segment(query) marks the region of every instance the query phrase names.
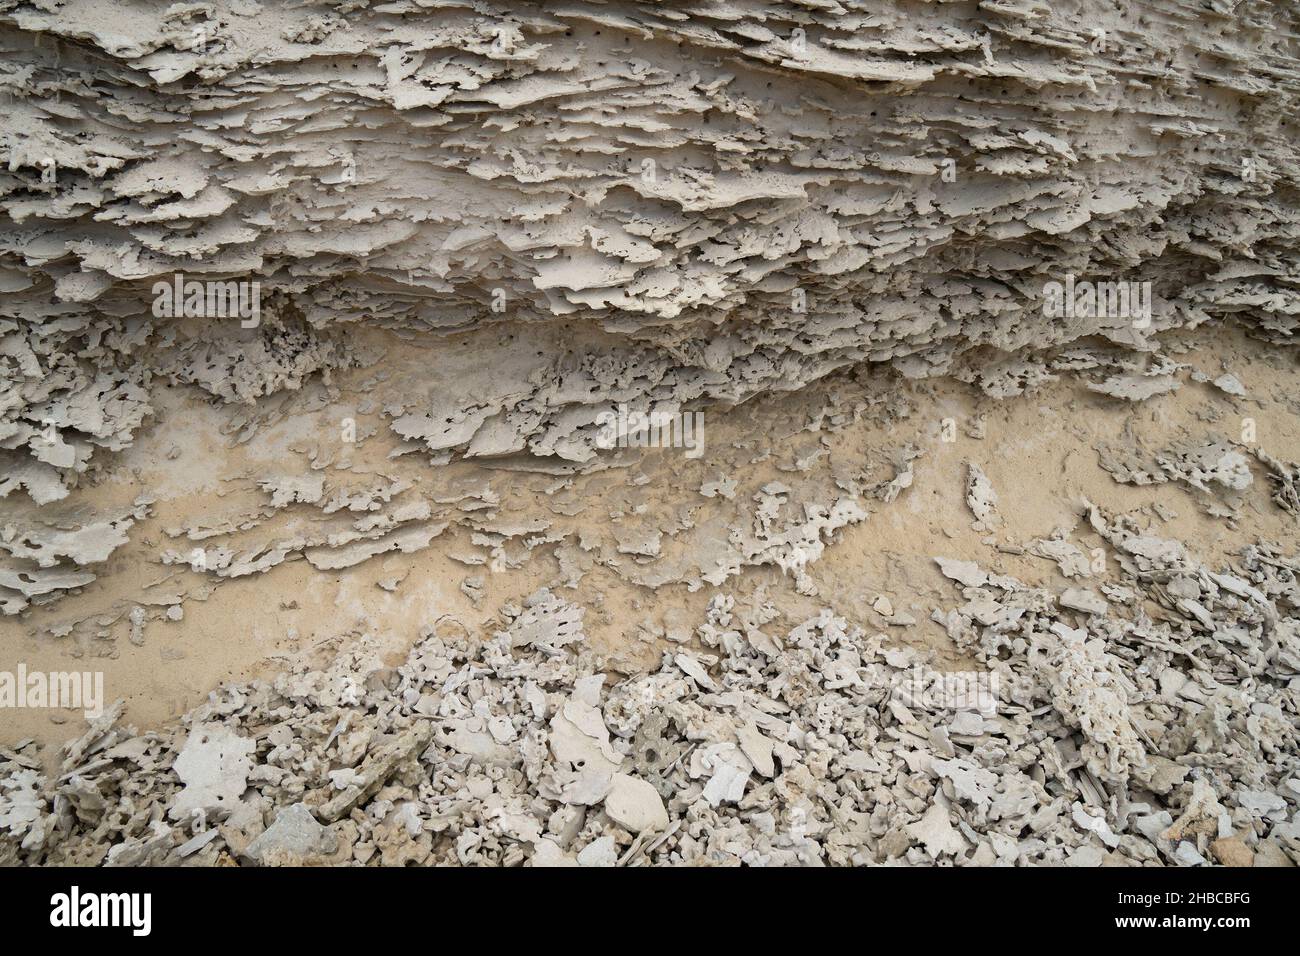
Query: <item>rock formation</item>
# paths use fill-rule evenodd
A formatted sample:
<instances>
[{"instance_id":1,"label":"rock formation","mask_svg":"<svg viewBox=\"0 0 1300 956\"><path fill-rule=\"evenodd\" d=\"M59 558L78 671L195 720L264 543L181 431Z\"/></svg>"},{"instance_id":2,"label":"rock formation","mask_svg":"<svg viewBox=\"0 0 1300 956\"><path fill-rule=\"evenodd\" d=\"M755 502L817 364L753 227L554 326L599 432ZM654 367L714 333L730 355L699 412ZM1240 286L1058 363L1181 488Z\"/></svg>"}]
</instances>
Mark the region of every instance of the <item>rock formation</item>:
<instances>
[{"instance_id":1,"label":"rock formation","mask_svg":"<svg viewBox=\"0 0 1300 956\"><path fill-rule=\"evenodd\" d=\"M131 702L226 651L197 620L210 598L277 671L171 707L165 727L138 732L117 680L58 741L0 733L0 864L436 863L606 866L856 864L1287 865L1300 860L1300 555L1300 405L1294 389L1300 308L1300 9L1266 0L720 0L510 1L0 0L0 656L61 654L89 673L137 650L151 672ZM989 422L990 407L1033 390L1040 416ZM17 687L0 667L0 707Z\"/></svg>"}]
</instances>

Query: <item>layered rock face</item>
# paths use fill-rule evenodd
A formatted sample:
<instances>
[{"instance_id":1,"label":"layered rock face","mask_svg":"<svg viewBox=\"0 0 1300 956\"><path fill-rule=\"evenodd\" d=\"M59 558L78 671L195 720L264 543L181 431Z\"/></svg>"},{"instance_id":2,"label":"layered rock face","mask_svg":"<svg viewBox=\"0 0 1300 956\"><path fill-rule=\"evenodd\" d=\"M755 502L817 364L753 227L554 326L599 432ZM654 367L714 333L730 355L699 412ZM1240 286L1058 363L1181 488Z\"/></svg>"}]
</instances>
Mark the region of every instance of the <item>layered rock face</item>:
<instances>
[{"instance_id":1,"label":"layered rock face","mask_svg":"<svg viewBox=\"0 0 1300 956\"><path fill-rule=\"evenodd\" d=\"M247 402L358 360L358 325L467 337L483 364L430 369L439 386L392 417L401 435L441 454L592 459L596 415L613 402L666 410L796 388L847 365L888 362L911 377L956 370L1003 394L1036 376L1027 352L1098 335L1141 350L1163 329L1227 317L1283 342L1296 331L1296 11L1273 3L898 3L320 4L74 2L54 4L0 2L6 122L0 136L0 281L5 292L0 321L0 489L55 500L97 452L124 448L149 412L152 378L195 384L227 402ZM1044 286L1070 279L1149 284L1150 314L1086 306L1045 313ZM186 314L187 283L208 282Z\"/></svg>"},{"instance_id":2,"label":"layered rock face","mask_svg":"<svg viewBox=\"0 0 1300 956\"><path fill-rule=\"evenodd\" d=\"M1295 3L845 0L234 2L0 1L0 864L987 865L1279 865L1300 864L1300 464L1297 334L1297 19ZM676 424L671 441L625 442L653 412Z\"/></svg>"}]
</instances>

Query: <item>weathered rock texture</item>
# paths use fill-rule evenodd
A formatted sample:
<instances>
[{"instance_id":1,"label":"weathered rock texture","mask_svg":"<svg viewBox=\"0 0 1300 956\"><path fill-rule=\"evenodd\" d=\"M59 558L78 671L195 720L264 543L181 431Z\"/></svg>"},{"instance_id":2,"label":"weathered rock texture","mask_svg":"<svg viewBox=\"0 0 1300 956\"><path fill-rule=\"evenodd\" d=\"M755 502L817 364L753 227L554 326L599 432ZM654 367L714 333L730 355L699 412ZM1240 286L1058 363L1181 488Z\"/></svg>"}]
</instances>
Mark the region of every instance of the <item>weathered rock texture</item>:
<instances>
[{"instance_id":1,"label":"weathered rock texture","mask_svg":"<svg viewBox=\"0 0 1300 956\"><path fill-rule=\"evenodd\" d=\"M865 419L903 417L908 379L951 373L997 397L1089 369L1088 399L1157 402L1190 379L1218 391L1194 410L1198 428L1145 445L1128 428L1098 448L1102 469L1126 485L1180 484L1206 516L1248 523L1261 516L1262 482L1287 521L1300 513L1300 476L1282 424L1256 436L1254 417L1295 408L1292 382L1178 362L1177 329L1227 320L1279 347L1297 331L1297 11L1272 3L807 2L174 4L0 0L0 209L0 582L0 613L13 617L86 587L147 522L168 539L152 573L74 620L41 622L46 637L109 637L118 621L140 647L182 620L185 602L299 559L336 580L374 559L386 594L402 588L412 557L444 545L476 610L496 576L545 555L549 580L484 628L442 612L401 622L419 640L395 669L365 640L274 679L226 686L174 727L137 734L115 704L48 767L28 739L0 749L0 863L488 863L550 865L873 863L1288 864L1300 858L1297 697L1300 668L1300 560L1264 539L1224 563L1151 531L1150 518L1079 505L1100 548L1081 550L1068 527L1021 545L997 537L1027 488L995 484L994 452L964 462L961 495L987 545L1056 563L1069 586L1046 589L951 551L934 557L955 586L927 617L988 683L978 705L952 699L922 653L867 631L819 590L809 568L833 540L909 492L923 448L900 436L877 450L835 436ZM301 388L274 472L251 460L192 495L257 492L177 517L179 492L107 480L114 506L72 508L71 489L133 443L157 408L182 406L164 382L209 394L232 446L289 415L276 402ZM617 487L583 483L620 461L597 446L600 416L619 406L668 413L804 389L781 429L724 435L685 500L655 501L648 468ZM1069 279L1150 284L1151 316L1049 315L1046 287ZM176 314L157 299L179 279L257 285L253 314ZM461 485L423 485L427 468L463 457L513 469L501 490L544 479L531 512L459 462ZM593 608L663 655L637 672L587 640ZM632 590L715 588L702 612L606 601L613 576ZM772 566L791 577L801 602L784 609L733 579ZM330 374L371 364L354 415L338 422ZM870 606L882 627L912 629L919 618L881 593ZM906 500L914 525L932 523L933 502ZM336 615L363 614L338 591Z\"/></svg>"},{"instance_id":2,"label":"weathered rock texture","mask_svg":"<svg viewBox=\"0 0 1300 956\"><path fill-rule=\"evenodd\" d=\"M1036 372L1008 354L1098 335L1141 349L1162 329L1229 316L1282 341L1296 330L1296 10L1260 0L1132 3L721 2L584 4L270 3L16 2L0 0L5 125L0 134L0 455L0 496L20 487L39 500L57 499L98 449L122 449L150 411L151 378L196 384L224 401L249 401L358 359L348 336L360 322L428 332L474 333L479 366L430 369L431 391L394 415L397 431L434 452L591 458L596 414L616 401L665 409L792 388L857 362L889 362L910 376L964 368L991 391L1018 391ZM1067 275L1153 283L1156 315L1147 329L1127 319L1044 319L1042 287ZM175 276L262 283L261 323L155 318L152 285Z\"/></svg>"},{"instance_id":3,"label":"weathered rock texture","mask_svg":"<svg viewBox=\"0 0 1300 956\"><path fill-rule=\"evenodd\" d=\"M91 865L255 863L546 865L803 865L888 863L976 865L1282 865L1300 857L1295 673L1300 666L1300 595L1293 561L1265 546L1246 548L1234 566L1213 572L1174 541L1135 532L1128 521L1088 507L1088 522L1116 549L1127 583L1054 593L960 560L937 559L966 601L933 615L986 669L976 692L944 689L946 676L923 669L913 649L889 648L827 608L790 629L778 628L774 606L718 592L693 630L703 651L666 652L655 669L615 683L586 645L582 608L543 590L506 612L505 628L484 641L466 641L458 628L427 627L402 667L386 669L365 646L333 657L329 666L225 688L164 733L139 734L121 724L119 704L66 746L57 778L43 774L33 752L0 748L0 863Z\"/></svg>"}]
</instances>

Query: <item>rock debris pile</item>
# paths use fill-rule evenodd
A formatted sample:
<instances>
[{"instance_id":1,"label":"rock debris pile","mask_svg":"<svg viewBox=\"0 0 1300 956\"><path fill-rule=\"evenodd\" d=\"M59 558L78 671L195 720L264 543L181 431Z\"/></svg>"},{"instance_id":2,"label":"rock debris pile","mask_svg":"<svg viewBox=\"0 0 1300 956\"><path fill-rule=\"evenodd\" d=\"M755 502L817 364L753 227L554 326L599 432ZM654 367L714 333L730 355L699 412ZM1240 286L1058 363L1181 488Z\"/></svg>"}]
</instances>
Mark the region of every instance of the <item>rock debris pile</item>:
<instances>
[{"instance_id":1,"label":"rock debris pile","mask_svg":"<svg viewBox=\"0 0 1300 956\"><path fill-rule=\"evenodd\" d=\"M0 3L0 627L0 651L116 661L122 648L173 664L196 652L192 619L241 598L286 647L277 676L224 685L179 722L138 733L120 700L51 759L39 740L0 738L0 864L985 865L1292 865L1300 861L1300 563L1294 343L1300 330L1299 8L1266 0L1035 3L1030 0L757 0L431 3L84 0ZM1025 531L1030 487L1006 481L1005 451L1085 482L1095 459L1109 490L1186 493L1195 513L1061 490L1077 524ZM642 453L626 423L649 413L694 424L694 444L670 464ZM1058 385L1058 406L983 449L991 404ZM957 519L911 488L960 440ZM1194 334L1252 344L1255 365L1202 371ZM1054 563L1066 585L1028 584L979 556ZM863 598L863 570L828 552L847 540L897 588ZM1080 459L1032 446L1035 428L1094 447ZM1211 550L1156 533L1153 517L1214 540ZM339 627L279 624L314 603Z\"/></svg>"},{"instance_id":2,"label":"rock debris pile","mask_svg":"<svg viewBox=\"0 0 1300 956\"><path fill-rule=\"evenodd\" d=\"M913 649L892 647L826 609L788 631L770 627L778 613L760 590L742 600L719 592L694 631L703 649L666 652L658 668L615 682L584 643L583 608L544 589L502 613L502 629L480 640L446 620L432 623L401 667L383 667L362 641L321 669L300 668L271 681L224 687L174 729L140 735L121 725L116 707L67 747L58 776L46 776L22 745L0 751L0 861L63 864L290 864L702 865L951 864L1289 865L1300 858L1297 698L1300 694L1300 561L1264 544L1246 549L1235 567L1211 570L1175 542L1136 532L1129 521L1087 505L1087 520L1119 553L1125 582L1053 593L959 560L936 559L965 602L933 614L980 664L979 674L945 675L924 666Z\"/></svg>"}]
</instances>

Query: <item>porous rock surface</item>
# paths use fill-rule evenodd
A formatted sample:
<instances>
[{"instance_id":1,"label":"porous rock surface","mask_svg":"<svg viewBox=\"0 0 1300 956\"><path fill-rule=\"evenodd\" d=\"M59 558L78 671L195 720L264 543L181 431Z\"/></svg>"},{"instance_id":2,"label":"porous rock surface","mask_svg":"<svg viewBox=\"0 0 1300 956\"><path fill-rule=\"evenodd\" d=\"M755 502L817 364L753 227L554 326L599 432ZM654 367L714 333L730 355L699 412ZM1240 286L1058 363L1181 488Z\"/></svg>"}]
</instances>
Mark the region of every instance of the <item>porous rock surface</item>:
<instances>
[{"instance_id":1,"label":"porous rock surface","mask_svg":"<svg viewBox=\"0 0 1300 956\"><path fill-rule=\"evenodd\" d=\"M982 694L944 695L942 675L826 608L787 632L769 626L778 613L770 603L717 593L693 631L704 651L667 652L656 669L615 682L584 643L581 607L542 591L529 603L541 613L506 607L506 627L482 642L430 624L401 667L384 668L364 643L319 669L299 668L270 682L226 686L169 731L141 734L121 725L118 704L66 747L58 776L45 776L29 752L0 749L0 863L251 864L813 865L840 864L1290 865L1299 855L1296 697L1300 657L1300 565L1266 547L1247 548L1234 567L1206 568L1177 542L1135 532L1128 522L1088 505L1086 519L1117 551L1126 584L1107 584L1085 612L1067 597L964 562L937 559L963 599L933 615L987 673ZM205 770L219 764L226 770L214 789Z\"/></svg>"},{"instance_id":2,"label":"porous rock surface","mask_svg":"<svg viewBox=\"0 0 1300 956\"><path fill-rule=\"evenodd\" d=\"M6 121L0 135L0 440L4 495L20 487L39 500L57 499L97 452L123 448L151 410L147 384L158 376L244 403L361 359L350 333L360 325L467 335L495 357L488 368L437 368L438 392L393 416L396 431L435 452L590 459L597 411L615 401L667 409L796 388L849 364L888 362L912 377L969 367L987 388L1016 392L1033 370L1000 365L1010 354L1098 335L1141 350L1163 329L1225 316L1281 341L1296 330L1296 10L1272 2L920 2L492 3L193 3L0 1ZM190 322L154 316L152 285L175 276L261 283L264 303L257 328L229 319ZM1153 319L1043 318L1042 286L1070 274L1153 283Z\"/></svg>"},{"instance_id":3,"label":"porous rock surface","mask_svg":"<svg viewBox=\"0 0 1300 956\"><path fill-rule=\"evenodd\" d=\"M949 374L1003 397L1081 369L1110 376L1087 387L1108 402L1160 401L1190 367L1165 354L1161 333L1207 323L1233 324L1281 349L1296 333L1296 11L1260 0L1123 4L1008 2L392 3L0 3L0 160L0 501L65 505L144 429L164 382L203 392L227 414L232 443L256 430L268 398L312 389L354 365L390 372L393 342L446 343L429 354L426 391L375 399L404 453L557 474L548 517L516 521L486 480L449 494L370 472L342 481L318 441L307 473L260 475L257 509L170 525L159 562L225 584L300 558L323 573L399 558L384 590L402 585L402 558L456 535L457 561L494 574L552 554L566 582L499 609L497 631L411 620L421 639L395 669L364 643L273 679L225 686L177 725L140 734L112 707L46 768L29 740L0 748L0 863L458 863L520 865L1046 864L1289 865L1300 857L1300 601L1297 556L1261 540L1224 565L1084 500L1077 514L1117 558L1120 578L1100 579L1066 529L1017 551L1055 562L1072 586L1045 590L972 560L933 556L954 589L930 617L992 684L979 707L953 704L923 656L821 604L808 570L833 537L907 494L921 450L907 444L846 464L825 434L903 403L890 382ZM737 444L698 491L714 511L698 526L689 508L654 528L595 522L566 476L608 466L595 441L599 414L617 404L672 411L801 390L849 368L856 397L833 392L792 434L788 474L750 489L738 464L769 452ZM1298 466L1235 437L1197 435L1153 451L1120 438L1098 449L1102 468L1124 485L1185 485L1208 514L1230 522L1255 505L1252 468L1266 476L1280 522L1300 514ZM0 610L9 617L88 585L157 503L147 493L112 512L0 523ZM715 588L703 616L675 609L658 666L633 674L590 648L583 619L601 586L578 587L595 565L634 587ZM1153 283L1152 319L1045 316L1043 286L1068 276ZM156 315L154 284L176 276L261 284L259 320ZM1000 487L971 459L962 494L979 528L992 534L1021 489ZM731 579L777 566L818 611L793 619ZM133 645L161 618L178 623L191 588L129 611ZM871 607L891 629L917 623L882 595ZM1214 372L1224 405L1246 394L1241 380ZM461 584L477 605L484 575Z\"/></svg>"}]
</instances>

